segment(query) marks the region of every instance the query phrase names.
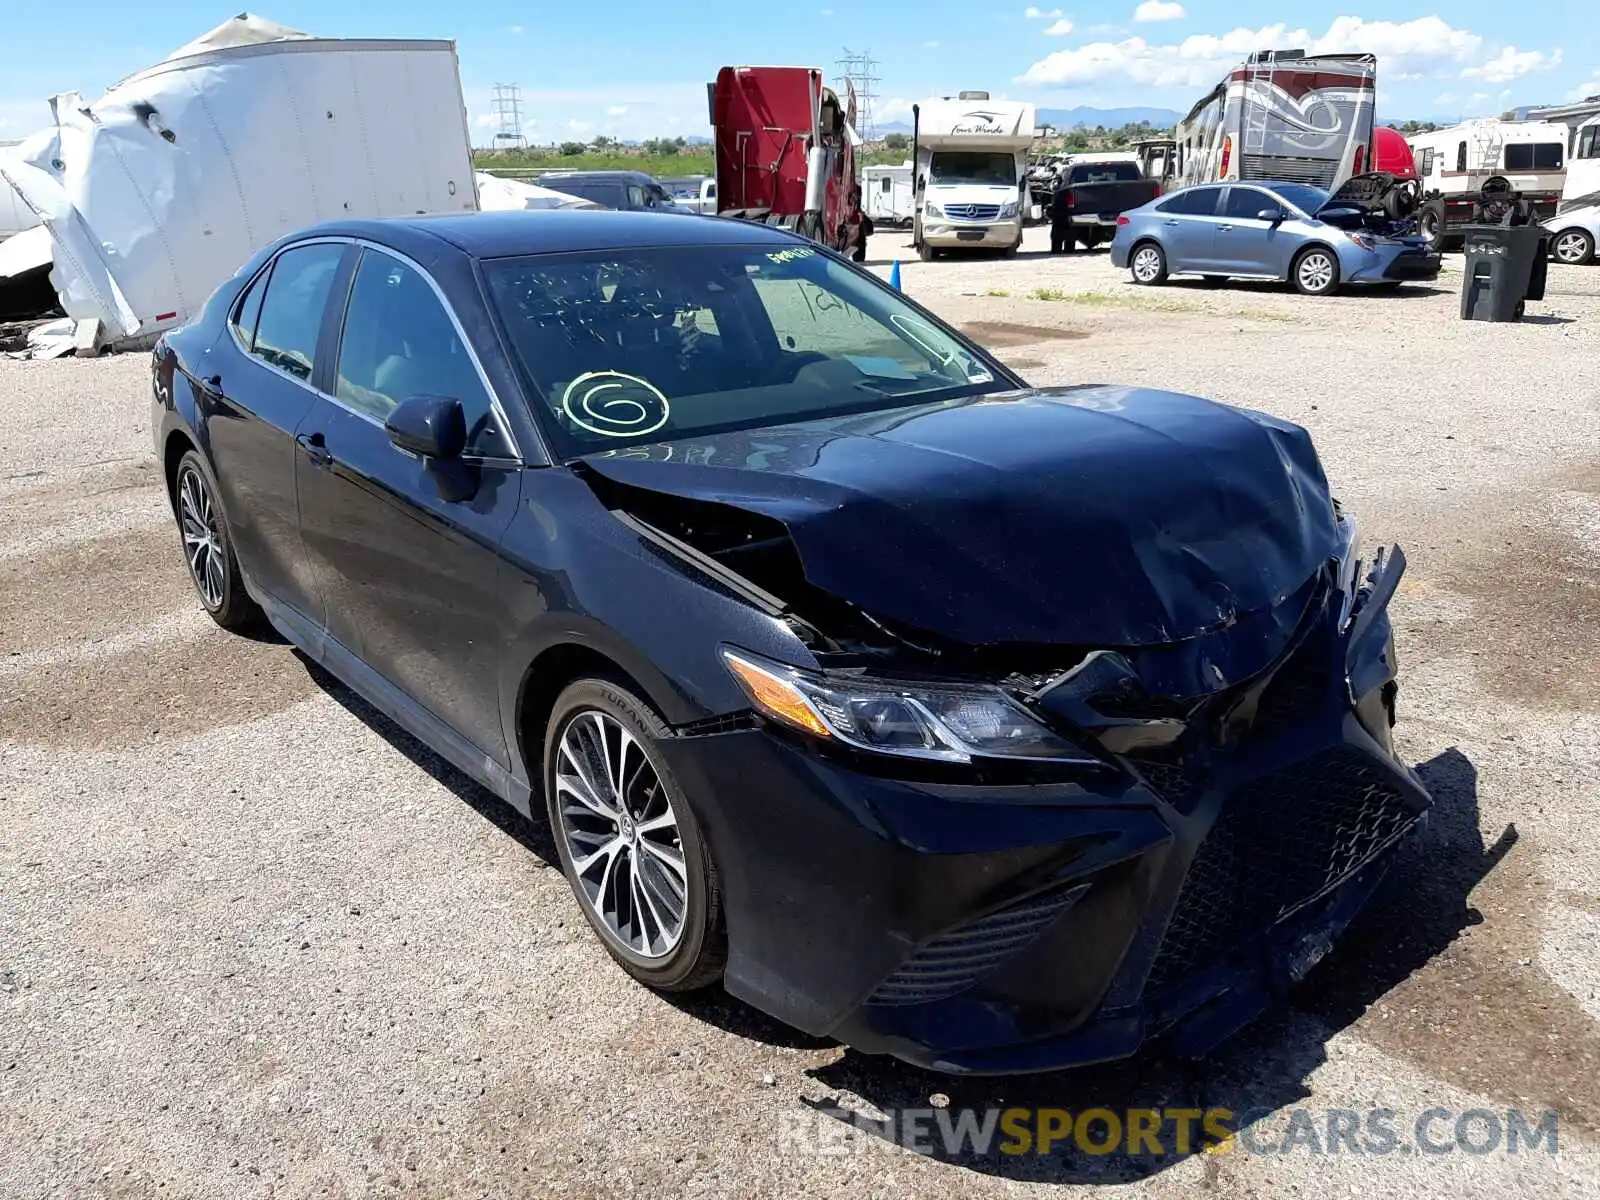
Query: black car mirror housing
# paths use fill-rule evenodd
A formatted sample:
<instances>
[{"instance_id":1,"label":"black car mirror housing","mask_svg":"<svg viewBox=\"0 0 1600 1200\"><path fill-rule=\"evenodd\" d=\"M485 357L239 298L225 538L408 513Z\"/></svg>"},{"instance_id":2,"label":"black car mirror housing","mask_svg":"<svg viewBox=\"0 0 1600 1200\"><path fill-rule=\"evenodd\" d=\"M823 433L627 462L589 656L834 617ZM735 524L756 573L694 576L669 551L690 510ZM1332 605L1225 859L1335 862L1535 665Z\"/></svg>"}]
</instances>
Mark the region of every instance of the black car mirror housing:
<instances>
[{"instance_id":1,"label":"black car mirror housing","mask_svg":"<svg viewBox=\"0 0 1600 1200\"><path fill-rule=\"evenodd\" d=\"M392 442L401 449L427 459L450 460L458 458L465 448L466 434L464 411L459 400L452 397L421 395L403 400L390 414L386 422L386 429Z\"/></svg>"}]
</instances>

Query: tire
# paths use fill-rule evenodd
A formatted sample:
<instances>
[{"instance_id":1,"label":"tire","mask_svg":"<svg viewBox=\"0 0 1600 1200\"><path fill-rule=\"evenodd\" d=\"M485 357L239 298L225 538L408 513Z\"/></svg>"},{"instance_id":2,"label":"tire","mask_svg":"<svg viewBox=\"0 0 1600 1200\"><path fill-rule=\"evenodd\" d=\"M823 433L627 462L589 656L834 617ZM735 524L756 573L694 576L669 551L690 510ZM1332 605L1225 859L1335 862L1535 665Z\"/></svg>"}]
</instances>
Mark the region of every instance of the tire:
<instances>
[{"instance_id":1,"label":"tire","mask_svg":"<svg viewBox=\"0 0 1600 1200\"><path fill-rule=\"evenodd\" d=\"M1294 261L1290 275L1296 289L1302 294L1312 296L1328 296L1337 292L1340 284L1340 273L1338 259L1332 250L1319 246L1312 246L1300 252Z\"/></svg>"},{"instance_id":2,"label":"tire","mask_svg":"<svg viewBox=\"0 0 1600 1200\"><path fill-rule=\"evenodd\" d=\"M1571 228L1558 233L1551 239L1551 254L1557 261L1567 265L1584 265L1593 261L1595 253L1595 239L1588 231L1580 228Z\"/></svg>"},{"instance_id":3,"label":"tire","mask_svg":"<svg viewBox=\"0 0 1600 1200\"><path fill-rule=\"evenodd\" d=\"M1086 251L1093 252L1101 243L1102 239L1099 231L1089 231L1080 236L1080 240Z\"/></svg>"},{"instance_id":4,"label":"tire","mask_svg":"<svg viewBox=\"0 0 1600 1200\"><path fill-rule=\"evenodd\" d=\"M181 457L173 478L171 503L189 576L204 609L219 626L230 631L246 631L263 623L264 613L246 591L217 484L204 458L192 448Z\"/></svg>"},{"instance_id":5,"label":"tire","mask_svg":"<svg viewBox=\"0 0 1600 1200\"><path fill-rule=\"evenodd\" d=\"M1164 283L1168 277L1168 267L1164 252L1157 243L1148 241L1136 245L1130 254L1129 267L1133 282L1142 286L1155 286Z\"/></svg>"},{"instance_id":6,"label":"tire","mask_svg":"<svg viewBox=\"0 0 1600 1200\"><path fill-rule=\"evenodd\" d=\"M721 980L727 956L718 873L688 800L654 746L670 733L655 712L621 683L602 678L586 678L573 682L558 696L545 732L543 780L547 811L562 867L586 920L608 952L632 978L656 990L673 993L696 991ZM574 862L574 850L594 862L581 876ZM623 777L624 805L619 809L612 774ZM597 753L604 744L607 764L620 762L620 769L608 770ZM610 859L593 860L609 845ZM598 804L580 799L582 789Z\"/></svg>"},{"instance_id":7,"label":"tire","mask_svg":"<svg viewBox=\"0 0 1600 1200\"><path fill-rule=\"evenodd\" d=\"M1418 213L1417 220L1418 233L1430 247L1438 249L1441 236L1442 217L1438 209L1434 207L1425 207Z\"/></svg>"},{"instance_id":8,"label":"tire","mask_svg":"<svg viewBox=\"0 0 1600 1200\"><path fill-rule=\"evenodd\" d=\"M918 255L920 261L925 263L932 262L938 255L938 251L925 242L921 242L918 247Z\"/></svg>"}]
</instances>

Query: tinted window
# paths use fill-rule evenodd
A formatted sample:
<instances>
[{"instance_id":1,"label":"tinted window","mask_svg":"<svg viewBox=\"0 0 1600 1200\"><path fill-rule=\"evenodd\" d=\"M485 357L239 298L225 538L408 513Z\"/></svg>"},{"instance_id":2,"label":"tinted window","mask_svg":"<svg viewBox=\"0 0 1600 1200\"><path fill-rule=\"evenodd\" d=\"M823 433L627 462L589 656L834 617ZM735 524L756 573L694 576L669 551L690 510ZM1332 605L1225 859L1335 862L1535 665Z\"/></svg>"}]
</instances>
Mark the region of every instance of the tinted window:
<instances>
[{"instance_id":1,"label":"tinted window","mask_svg":"<svg viewBox=\"0 0 1600 1200\"><path fill-rule=\"evenodd\" d=\"M1578 135L1576 157L1583 159L1600 158L1600 126L1590 126L1581 129Z\"/></svg>"},{"instance_id":2,"label":"tinted window","mask_svg":"<svg viewBox=\"0 0 1600 1200\"><path fill-rule=\"evenodd\" d=\"M487 391L448 314L427 280L411 267L381 252L366 250L358 266L346 311L334 394L342 404L382 422L403 399L422 395L451 397L462 401L469 432L468 453L492 456L508 456L510 448L500 432Z\"/></svg>"},{"instance_id":3,"label":"tinted window","mask_svg":"<svg viewBox=\"0 0 1600 1200\"><path fill-rule=\"evenodd\" d=\"M326 303L345 245L337 243L319 243L287 249L276 258L261 307L253 347L254 353L268 363L300 379L308 381L313 371L315 352Z\"/></svg>"},{"instance_id":4,"label":"tinted window","mask_svg":"<svg viewBox=\"0 0 1600 1200\"><path fill-rule=\"evenodd\" d=\"M1142 178L1138 164L1134 162L1124 162L1076 164L1072 166L1069 173L1069 182L1074 184L1127 181L1136 181Z\"/></svg>"},{"instance_id":5,"label":"tinted window","mask_svg":"<svg viewBox=\"0 0 1600 1200\"><path fill-rule=\"evenodd\" d=\"M236 306L233 324L243 345L249 349L253 341L261 308L271 271L270 267L261 272L251 284Z\"/></svg>"},{"instance_id":6,"label":"tinted window","mask_svg":"<svg viewBox=\"0 0 1600 1200\"><path fill-rule=\"evenodd\" d=\"M1221 189L1213 187L1202 187L1189 189L1178 193L1158 207L1160 212L1186 215L1214 215Z\"/></svg>"},{"instance_id":7,"label":"tinted window","mask_svg":"<svg viewBox=\"0 0 1600 1200\"><path fill-rule=\"evenodd\" d=\"M1229 189L1222 215L1230 218L1241 219L1257 219L1258 213L1265 209L1282 207L1277 201L1264 192L1251 188L1234 187Z\"/></svg>"},{"instance_id":8,"label":"tinted window","mask_svg":"<svg viewBox=\"0 0 1600 1200\"><path fill-rule=\"evenodd\" d=\"M768 425L983 394L1003 388L968 345L907 306L899 295L811 247L771 245L671 247L492 260L483 264L489 292L521 367L541 398L537 408L561 454L567 456L730 429Z\"/></svg>"},{"instance_id":9,"label":"tinted window","mask_svg":"<svg viewBox=\"0 0 1600 1200\"><path fill-rule=\"evenodd\" d=\"M1514 171L1545 170L1552 171L1561 169L1563 158L1563 146L1559 143L1522 143L1505 145L1505 170Z\"/></svg>"},{"instance_id":10,"label":"tinted window","mask_svg":"<svg viewBox=\"0 0 1600 1200\"><path fill-rule=\"evenodd\" d=\"M569 195L577 196L611 208L621 208L625 206L626 192L621 184L604 182L594 182L578 180L553 180L544 185Z\"/></svg>"},{"instance_id":11,"label":"tinted window","mask_svg":"<svg viewBox=\"0 0 1600 1200\"><path fill-rule=\"evenodd\" d=\"M1458 143L1456 159L1456 171L1463 172L1467 170L1467 152L1466 143L1463 141Z\"/></svg>"},{"instance_id":12,"label":"tinted window","mask_svg":"<svg viewBox=\"0 0 1600 1200\"><path fill-rule=\"evenodd\" d=\"M641 209L646 207L649 202L644 189L636 185L627 185L627 201L629 209Z\"/></svg>"}]
</instances>

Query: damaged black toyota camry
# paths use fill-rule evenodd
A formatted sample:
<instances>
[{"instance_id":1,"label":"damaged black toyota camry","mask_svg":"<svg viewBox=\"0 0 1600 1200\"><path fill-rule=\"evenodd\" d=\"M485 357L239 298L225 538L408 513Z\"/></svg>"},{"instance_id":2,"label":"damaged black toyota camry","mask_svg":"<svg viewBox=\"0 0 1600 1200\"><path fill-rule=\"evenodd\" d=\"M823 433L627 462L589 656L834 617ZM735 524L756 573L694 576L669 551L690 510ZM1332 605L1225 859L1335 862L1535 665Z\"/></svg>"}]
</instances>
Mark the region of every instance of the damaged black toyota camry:
<instances>
[{"instance_id":1,"label":"damaged black toyota camry","mask_svg":"<svg viewBox=\"0 0 1600 1200\"><path fill-rule=\"evenodd\" d=\"M608 952L637 980L669 992L715 985L803 1030L949 1072L1027 1072L1130 1055L1153 1038L1203 1053L1307 972L1361 907L1430 798L1390 745L1397 689L1389 604L1405 563L1397 547L1364 558L1304 429L1260 413L1154 390L1102 385L1032 389L983 349L859 268L782 231L733 220L558 211L327 224L278 241L222 286L195 321L162 337L153 354L154 425L184 554L202 604L228 629L264 621L396 722L550 831L579 906Z\"/></svg>"}]
</instances>

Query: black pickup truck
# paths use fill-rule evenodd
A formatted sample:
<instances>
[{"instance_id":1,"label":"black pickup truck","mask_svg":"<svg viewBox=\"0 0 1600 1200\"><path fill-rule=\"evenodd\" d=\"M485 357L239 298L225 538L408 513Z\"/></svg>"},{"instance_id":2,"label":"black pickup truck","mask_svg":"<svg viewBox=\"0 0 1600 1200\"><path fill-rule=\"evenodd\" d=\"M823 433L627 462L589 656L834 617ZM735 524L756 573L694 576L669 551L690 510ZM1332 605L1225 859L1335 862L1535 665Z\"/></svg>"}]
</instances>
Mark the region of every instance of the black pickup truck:
<instances>
[{"instance_id":1,"label":"black pickup truck","mask_svg":"<svg viewBox=\"0 0 1600 1200\"><path fill-rule=\"evenodd\" d=\"M1161 190L1160 181L1143 177L1139 163L1131 160L1098 161L1086 156L1077 156L1066 166L1064 185L1068 194L1066 201L1072 212L1075 238L1088 249L1111 240L1115 233L1117 218L1123 213L1142 206L1157 197Z\"/></svg>"}]
</instances>

